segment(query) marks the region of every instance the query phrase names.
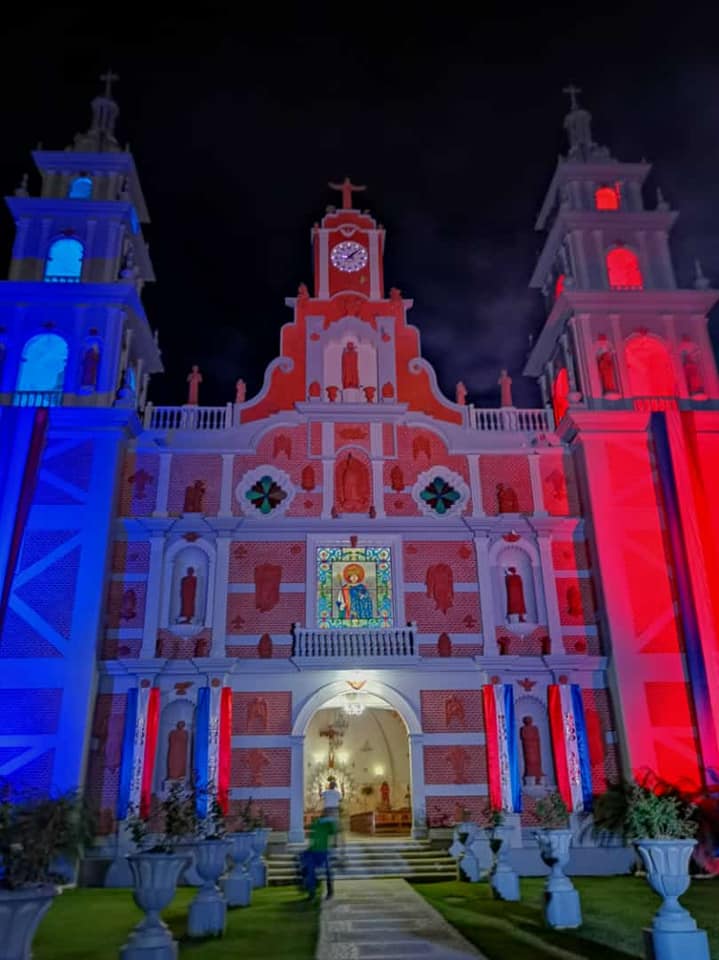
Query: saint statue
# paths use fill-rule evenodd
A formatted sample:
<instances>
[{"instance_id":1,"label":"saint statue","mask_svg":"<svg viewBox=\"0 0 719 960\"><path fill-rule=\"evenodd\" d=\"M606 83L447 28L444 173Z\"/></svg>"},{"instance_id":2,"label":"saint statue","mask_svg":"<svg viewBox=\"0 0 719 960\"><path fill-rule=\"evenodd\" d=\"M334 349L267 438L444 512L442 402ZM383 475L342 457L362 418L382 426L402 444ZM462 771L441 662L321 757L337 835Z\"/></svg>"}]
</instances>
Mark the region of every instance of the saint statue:
<instances>
[{"instance_id":1,"label":"saint statue","mask_svg":"<svg viewBox=\"0 0 719 960\"><path fill-rule=\"evenodd\" d=\"M524 761L524 778L534 778L534 782L538 784L544 776L542 767L540 737L539 731L530 716L525 716L521 719L523 724L520 730L520 737Z\"/></svg>"},{"instance_id":2,"label":"saint statue","mask_svg":"<svg viewBox=\"0 0 719 960\"><path fill-rule=\"evenodd\" d=\"M435 608L445 614L454 603L454 588L452 567L442 562L432 565L427 568L425 579L426 595L435 601Z\"/></svg>"},{"instance_id":3,"label":"saint statue","mask_svg":"<svg viewBox=\"0 0 719 960\"><path fill-rule=\"evenodd\" d=\"M342 355L342 388L359 388L360 384L359 377L359 367L358 362L359 356L353 341L349 341L344 348Z\"/></svg>"},{"instance_id":4,"label":"saint statue","mask_svg":"<svg viewBox=\"0 0 719 960\"><path fill-rule=\"evenodd\" d=\"M611 349L606 347L597 355L597 363L601 386L603 394L619 393L616 378L615 367Z\"/></svg>"},{"instance_id":5,"label":"saint statue","mask_svg":"<svg viewBox=\"0 0 719 960\"><path fill-rule=\"evenodd\" d=\"M465 405L467 396L467 389L463 382L459 381L456 385L456 403L459 405Z\"/></svg>"},{"instance_id":6,"label":"saint statue","mask_svg":"<svg viewBox=\"0 0 719 960\"><path fill-rule=\"evenodd\" d=\"M137 595L134 589L128 589L123 594L120 613L120 618L124 620L133 620L137 615Z\"/></svg>"},{"instance_id":7,"label":"saint statue","mask_svg":"<svg viewBox=\"0 0 719 960\"><path fill-rule=\"evenodd\" d=\"M363 582L365 578L365 570L359 563L350 563L344 568L340 582L340 587L337 597L337 604L340 618L347 620L368 619L373 616L371 595Z\"/></svg>"},{"instance_id":8,"label":"saint statue","mask_svg":"<svg viewBox=\"0 0 719 960\"><path fill-rule=\"evenodd\" d=\"M340 508L346 512L365 512L369 507L370 500L369 479L367 469L364 464L350 453L347 457L338 464L337 474L338 486L338 499Z\"/></svg>"},{"instance_id":9,"label":"saint statue","mask_svg":"<svg viewBox=\"0 0 719 960\"><path fill-rule=\"evenodd\" d=\"M453 693L445 702L445 723L448 728L456 721L462 729L465 725L465 713L464 706L461 699Z\"/></svg>"},{"instance_id":10,"label":"saint statue","mask_svg":"<svg viewBox=\"0 0 719 960\"><path fill-rule=\"evenodd\" d=\"M197 580L194 567L188 567L185 576L182 577L180 582L181 604L179 621L183 623L191 623L195 614L197 587Z\"/></svg>"},{"instance_id":11,"label":"saint statue","mask_svg":"<svg viewBox=\"0 0 719 960\"><path fill-rule=\"evenodd\" d=\"M246 399L246 385L244 380L240 378L236 382L236 390L235 403L240 404L244 403Z\"/></svg>"},{"instance_id":12,"label":"saint statue","mask_svg":"<svg viewBox=\"0 0 719 960\"><path fill-rule=\"evenodd\" d=\"M498 384L500 387L500 401L502 407L513 407L512 390L512 378L508 375L508 371L506 369L502 369Z\"/></svg>"},{"instance_id":13,"label":"saint statue","mask_svg":"<svg viewBox=\"0 0 719 960\"><path fill-rule=\"evenodd\" d=\"M197 405L199 402L199 385L204 381L197 365L193 365L191 371L187 377L187 383L189 384L187 405Z\"/></svg>"},{"instance_id":14,"label":"saint statue","mask_svg":"<svg viewBox=\"0 0 719 960\"><path fill-rule=\"evenodd\" d=\"M498 483L496 489L499 513L519 513L519 504L517 495L514 489L510 486L506 486L502 483Z\"/></svg>"},{"instance_id":15,"label":"saint statue","mask_svg":"<svg viewBox=\"0 0 719 960\"><path fill-rule=\"evenodd\" d=\"M391 810L390 801L390 789L387 781L383 781L380 787L381 804L381 808L386 811Z\"/></svg>"},{"instance_id":16,"label":"saint statue","mask_svg":"<svg viewBox=\"0 0 719 960\"><path fill-rule=\"evenodd\" d=\"M519 622L526 622L526 614L527 612L522 579L515 566L509 566L505 574L505 581L507 608L507 616L508 622L511 616L517 616Z\"/></svg>"},{"instance_id":17,"label":"saint statue","mask_svg":"<svg viewBox=\"0 0 719 960\"><path fill-rule=\"evenodd\" d=\"M82 360L81 386L86 387L95 387L97 378L97 373L100 355L98 344L93 344L84 352Z\"/></svg>"},{"instance_id":18,"label":"saint statue","mask_svg":"<svg viewBox=\"0 0 719 960\"><path fill-rule=\"evenodd\" d=\"M583 613L582 599L580 590L578 584L570 584L567 588L566 594L567 612L570 616L581 616Z\"/></svg>"},{"instance_id":19,"label":"saint statue","mask_svg":"<svg viewBox=\"0 0 719 960\"><path fill-rule=\"evenodd\" d=\"M183 512L188 513L201 513L203 510L203 500L206 489L205 481L201 480L196 480L185 489Z\"/></svg>"},{"instance_id":20,"label":"saint statue","mask_svg":"<svg viewBox=\"0 0 719 960\"><path fill-rule=\"evenodd\" d=\"M173 781L184 780L187 774L187 762L189 735L186 729L186 721L177 721L175 728L170 731L168 738L167 763L167 779Z\"/></svg>"}]
</instances>

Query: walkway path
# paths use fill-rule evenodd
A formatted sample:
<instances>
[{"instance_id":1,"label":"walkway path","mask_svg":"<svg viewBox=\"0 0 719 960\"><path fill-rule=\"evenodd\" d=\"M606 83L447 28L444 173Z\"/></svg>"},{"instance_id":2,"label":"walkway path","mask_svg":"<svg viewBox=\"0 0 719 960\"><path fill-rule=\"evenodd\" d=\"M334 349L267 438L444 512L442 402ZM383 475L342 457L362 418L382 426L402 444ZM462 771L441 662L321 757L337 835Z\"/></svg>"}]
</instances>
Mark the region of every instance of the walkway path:
<instances>
[{"instance_id":1,"label":"walkway path","mask_svg":"<svg viewBox=\"0 0 719 960\"><path fill-rule=\"evenodd\" d=\"M416 958L420 960L475 960L484 957L453 928L405 881L397 879L358 880L336 880L334 897L331 901L323 900L320 918L320 932L316 960L383 960L387 958Z\"/></svg>"}]
</instances>

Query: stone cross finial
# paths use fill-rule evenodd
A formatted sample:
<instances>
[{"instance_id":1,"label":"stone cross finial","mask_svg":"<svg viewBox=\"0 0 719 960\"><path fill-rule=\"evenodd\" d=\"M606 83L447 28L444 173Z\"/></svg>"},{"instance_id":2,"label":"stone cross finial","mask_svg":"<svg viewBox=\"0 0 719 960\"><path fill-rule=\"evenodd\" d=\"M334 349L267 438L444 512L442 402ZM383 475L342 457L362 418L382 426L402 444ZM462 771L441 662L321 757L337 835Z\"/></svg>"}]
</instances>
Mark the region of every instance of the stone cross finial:
<instances>
[{"instance_id":1,"label":"stone cross finial","mask_svg":"<svg viewBox=\"0 0 719 960\"><path fill-rule=\"evenodd\" d=\"M563 88L562 92L570 96L571 111L579 110L579 105L577 99L577 95L581 93L582 89L575 86L574 84L570 83L567 87Z\"/></svg>"},{"instance_id":2,"label":"stone cross finial","mask_svg":"<svg viewBox=\"0 0 719 960\"><path fill-rule=\"evenodd\" d=\"M100 80L105 84L104 96L110 100L112 97L112 84L120 79L119 75L113 73L111 69L108 69L107 72L100 76Z\"/></svg>"},{"instance_id":3,"label":"stone cross finial","mask_svg":"<svg viewBox=\"0 0 719 960\"><path fill-rule=\"evenodd\" d=\"M342 209L352 209L352 196L353 192L366 191L366 186L353 185L349 177L346 177L341 184L336 184L329 181L328 186L334 190L341 191L342 195Z\"/></svg>"}]
</instances>

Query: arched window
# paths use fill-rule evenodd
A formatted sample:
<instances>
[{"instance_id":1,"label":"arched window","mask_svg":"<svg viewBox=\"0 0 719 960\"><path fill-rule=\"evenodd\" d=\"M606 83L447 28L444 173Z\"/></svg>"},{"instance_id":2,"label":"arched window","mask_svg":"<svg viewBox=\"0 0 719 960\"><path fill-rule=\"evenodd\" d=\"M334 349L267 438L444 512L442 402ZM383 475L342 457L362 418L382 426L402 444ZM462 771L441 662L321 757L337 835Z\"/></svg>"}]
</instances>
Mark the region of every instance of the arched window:
<instances>
[{"instance_id":1,"label":"arched window","mask_svg":"<svg viewBox=\"0 0 719 960\"><path fill-rule=\"evenodd\" d=\"M674 397L677 392L676 381L671 357L667 346L660 338L641 333L632 336L626 341L625 354L631 395L642 397Z\"/></svg>"},{"instance_id":2,"label":"arched window","mask_svg":"<svg viewBox=\"0 0 719 960\"><path fill-rule=\"evenodd\" d=\"M552 400L556 425L560 422L567 410L569 405L568 401L569 387L568 375L566 368L561 368L555 377L552 389Z\"/></svg>"},{"instance_id":3,"label":"arched window","mask_svg":"<svg viewBox=\"0 0 719 960\"><path fill-rule=\"evenodd\" d=\"M643 289L643 281L638 256L631 250L624 247L614 247L606 253L606 262L609 285L612 289Z\"/></svg>"},{"instance_id":4,"label":"arched window","mask_svg":"<svg viewBox=\"0 0 719 960\"><path fill-rule=\"evenodd\" d=\"M620 197L618 188L604 185L598 188L595 192L595 205L597 210L618 210L620 207Z\"/></svg>"},{"instance_id":5,"label":"arched window","mask_svg":"<svg viewBox=\"0 0 719 960\"><path fill-rule=\"evenodd\" d=\"M554 294L555 300L559 299L563 291L565 284L565 273L560 273L557 278L555 283Z\"/></svg>"},{"instance_id":6,"label":"arched window","mask_svg":"<svg viewBox=\"0 0 719 960\"><path fill-rule=\"evenodd\" d=\"M84 246L79 240L69 237L62 237L52 242L50 246L45 267L45 281L54 282L80 282L81 278L84 253Z\"/></svg>"},{"instance_id":7,"label":"arched window","mask_svg":"<svg viewBox=\"0 0 719 960\"><path fill-rule=\"evenodd\" d=\"M88 176L82 175L75 178L71 183L69 188L68 197L72 199L91 199L92 195L92 179Z\"/></svg>"},{"instance_id":8,"label":"arched window","mask_svg":"<svg viewBox=\"0 0 719 960\"><path fill-rule=\"evenodd\" d=\"M16 387L18 393L38 392L43 393L60 393L63 389L68 352L67 342L61 337L51 333L43 333L33 337L26 343L22 353Z\"/></svg>"}]
</instances>

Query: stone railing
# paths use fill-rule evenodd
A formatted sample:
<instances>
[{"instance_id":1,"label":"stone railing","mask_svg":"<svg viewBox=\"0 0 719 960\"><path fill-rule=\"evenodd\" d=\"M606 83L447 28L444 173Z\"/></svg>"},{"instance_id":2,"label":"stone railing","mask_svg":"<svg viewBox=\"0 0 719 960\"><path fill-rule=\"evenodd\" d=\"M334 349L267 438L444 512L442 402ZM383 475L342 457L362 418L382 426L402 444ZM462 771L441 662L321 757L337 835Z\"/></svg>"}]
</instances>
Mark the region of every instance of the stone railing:
<instances>
[{"instance_id":1,"label":"stone railing","mask_svg":"<svg viewBox=\"0 0 719 960\"><path fill-rule=\"evenodd\" d=\"M525 432L542 433L551 432L554 428L553 418L548 410L540 408L523 409L511 407L487 408L479 408L469 405L469 425L476 430L484 431Z\"/></svg>"},{"instance_id":2,"label":"stone railing","mask_svg":"<svg viewBox=\"0 0 719 960\"><path fill-rule=\"evenodd\" d=\"M197 406L193 405L177 406L154 406L149 402L144 409L144 428L150 430L207 430L212 431L231 429L233 422L233 404L229 403L224 406Z\"/></svg>"},{"instance_id":3,"label":"stone railing","mask_svg":"<svg viewBox=\"0 0 719 960\"><path fill-rule=\"evenodd\" d=\"M13 395L12 403L14 406L29 407L50 407L61 406L63 402L63 393L61 389L58 391L16 391Z\"/></svg>"},{"instance_id":4,"label":"stone railing","mask_svg":"<svg viewBox=\"0 0 719 960\"><path fill-rule=\"evenodd\" d=\"M356 660L367 659L399 660L416 659L415 623L405 627L368 629L329 629L307 628L295 623L294 630L293 656L298 659L334 659L343 658Z\"/></svg>"}]
</instances>

